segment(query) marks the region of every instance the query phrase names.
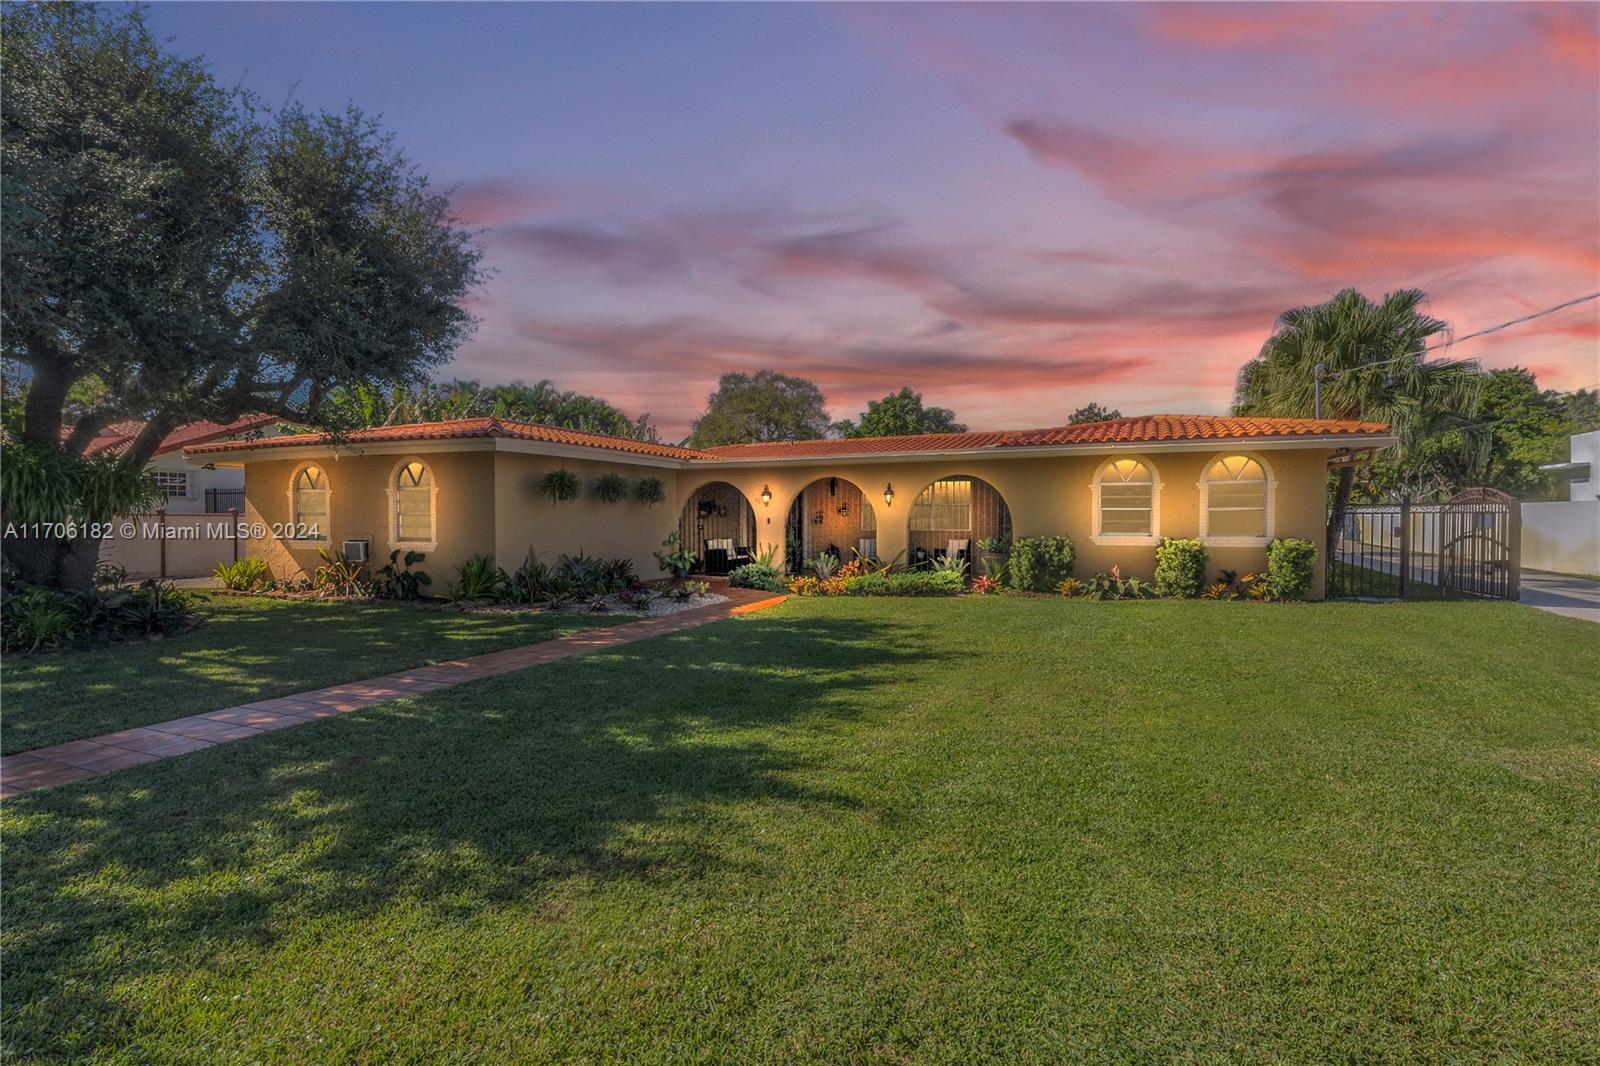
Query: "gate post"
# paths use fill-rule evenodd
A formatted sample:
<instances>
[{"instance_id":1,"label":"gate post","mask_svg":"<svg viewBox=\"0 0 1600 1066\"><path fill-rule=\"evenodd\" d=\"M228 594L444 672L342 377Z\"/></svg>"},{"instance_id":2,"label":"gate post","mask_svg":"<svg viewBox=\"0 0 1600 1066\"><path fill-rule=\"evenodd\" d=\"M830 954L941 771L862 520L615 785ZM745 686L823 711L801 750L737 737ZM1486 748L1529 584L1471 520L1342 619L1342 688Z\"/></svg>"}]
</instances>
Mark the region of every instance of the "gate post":
<instances>
[{"instance_id":1,"label":"gate post","mask_svg":"<svg viewBox=\"0 0 1600 1066\"><path fill-rule=\"evenodd\" d=\"M159 551L159 577L164 580L167 576L167 553L166 526L167 512L165 506L157 509L158 525L157 523Z\"/></svg>"},{"instance_id":2,"label":"gate post","mask_svg":"<svg viewBox=\"0 0 1600 1066\"><path fill-rule=\"evenodd\" d=\"M232 561L236 564L239 560L239 542L237 531L239 520L239 510L231 507L228 512L230 519L230 535L232 542Z\"/></svg>"},{"instance_id":3,"label":"gate post","mask_svg":"<svg viewBox=\"0 0 1600 1066\"><path fill-rule=\"evenodd\" d=\"M1399 596L1403 599L1408 598L1410 589L1411 547L1411 501L1408 493L1401 497L1400 514L1401 523L1400 544Z\"/></svg>"},{"instance_id":4,"label":"gate post","mask_svg":"<svg viewBox=\"0 0 1600 1066\"><path fill-rule=\"evenodd\" d=\"M1521 500L1513 498L1507 502L1507 515L1508 527L1506 540L1508 553L1507 568L1508 581L1507 598L1513 601L1520 600L1520 583L1521 569L1520 548Z\"/></svg>"}]
</instances>

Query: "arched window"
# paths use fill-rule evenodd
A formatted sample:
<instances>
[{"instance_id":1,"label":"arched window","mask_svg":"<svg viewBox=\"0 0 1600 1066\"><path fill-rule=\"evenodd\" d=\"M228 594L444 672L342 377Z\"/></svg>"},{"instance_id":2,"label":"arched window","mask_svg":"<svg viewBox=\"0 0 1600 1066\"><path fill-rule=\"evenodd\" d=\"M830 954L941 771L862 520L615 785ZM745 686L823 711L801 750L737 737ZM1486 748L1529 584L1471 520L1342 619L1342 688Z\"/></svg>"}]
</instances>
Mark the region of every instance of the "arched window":
<instances>
[{"instance_id":1,"label":"arched window","mask_svg":"<svg viewBox=\"0 0 1600 1066\"><path fill-rule=\"evenodd\" d=\"M959 531L971 528L972 492L972 481L964 478L947 478L932 483L923 490L914 501L910 512L909 525L910 531Z\"/></svg>"},{"instance_id":2,"label":"arched window","mask_svg":"<svg viewBox=\"0 0 1600 1066\"><path fill-rule=\"evenodd\" d=\"M434 484L430 469L419 460L410 460L403 463L396 472L393 497L393 535L397 543L430 543L434 541L435 508L434 503Z\"/></svg>"},{"instance_id":3,"label":"arched window","mask_svg":"<svg viewBox=\"0 0 1600 1066\"><path fill-rule=\"evenodd\" d=\"M296 474L292 484L292 508L296 539L325 540L330 538L330 511L328 482L325 472L315 464L303 466Z\"/></svg>"},{"instance_id":4,"label":"arched window","mask_svg":"<svg viewBox=\"0 0 1600 1066\"><path fill-rule=\"evenodd\" d=\"M1236 454L1219 457L1206 466L1201 483L1201 537L1213 543L1259 544L1273 536L1272 481L1263 461L1251 456Z\"/></svg>"},{"instance_id":5,"label":"arched window","mask_svg":"<svg viewBox=\"0 0 1600 1066\"><path fill-rule=\"evenodd\" d=\"M1154 543L1159 535L1159 482L1151 465L1139 458L1122 458L1107 461L1098 470L1092 487L1093 525L1092 534L1095 542L1136 543Z\"/></svg>"}]
</instances>

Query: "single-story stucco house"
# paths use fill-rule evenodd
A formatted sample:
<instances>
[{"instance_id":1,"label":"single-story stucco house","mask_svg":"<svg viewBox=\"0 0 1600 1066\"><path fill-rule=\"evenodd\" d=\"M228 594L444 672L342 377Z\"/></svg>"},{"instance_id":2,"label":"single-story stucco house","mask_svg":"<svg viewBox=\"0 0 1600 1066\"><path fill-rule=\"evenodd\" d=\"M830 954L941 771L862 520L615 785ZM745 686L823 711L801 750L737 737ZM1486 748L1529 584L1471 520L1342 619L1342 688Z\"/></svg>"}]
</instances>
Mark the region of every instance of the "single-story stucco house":
<instances>
[{"instance_id":1,"label":"single-story stucco house","mask_svg":"<svg viewBox=\"0 0 1600 1066\"><path fill-rule=\"evenodd\" d=\"M443 578L474 553L489 553L510 570L533 553L630 557L643 577L659 573L653 554L674 529L714 572L770 545L781 559L831 550L906 561L963 549L974 553L984 537L1071 536L1083 576L1119 563L1124 573L1150 579L1160 537L1198 537L1210 545L1213 569L1260 570L1269 540L1284 535L1322 543L1329 463L1350 462L1396 442L1385 425L1352 421L1213 416L1155 415L1044 429L766 443L697 449L488 418L365 429L340 436L298 435L197 445L184 450L189 462L244 467L246 519L268 529L245 552L266 559L281 578L315 570L319 550L362 541L376 564L397 548L426 552L426 569ZM604 502L591 489L606 474L659 481L661 502ZM539 492L541 478L559 468L578 475L581 498L557 503ZM1321 566L1312 595L1324 592Z\"/></svg>"}]
</instances>

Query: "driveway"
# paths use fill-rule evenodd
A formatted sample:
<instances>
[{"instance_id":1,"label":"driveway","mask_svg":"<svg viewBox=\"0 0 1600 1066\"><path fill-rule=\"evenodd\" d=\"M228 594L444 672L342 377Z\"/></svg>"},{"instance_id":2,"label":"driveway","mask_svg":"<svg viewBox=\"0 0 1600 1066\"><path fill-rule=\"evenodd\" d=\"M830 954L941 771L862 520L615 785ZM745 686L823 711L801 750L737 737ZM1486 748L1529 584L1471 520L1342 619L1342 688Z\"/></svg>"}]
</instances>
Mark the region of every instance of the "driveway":
<instances>
[{"instance_id":1,"label":"driveway","mask_svg":"<svg viewBox=\"0 0 1600 1066\"><path fill-rule=\"evenodd\" d=\"M1549 572L1524 570L1521 575L1520 603L1558 614L1600 623L1600 582Z\"/></svg>"}]
</instances>

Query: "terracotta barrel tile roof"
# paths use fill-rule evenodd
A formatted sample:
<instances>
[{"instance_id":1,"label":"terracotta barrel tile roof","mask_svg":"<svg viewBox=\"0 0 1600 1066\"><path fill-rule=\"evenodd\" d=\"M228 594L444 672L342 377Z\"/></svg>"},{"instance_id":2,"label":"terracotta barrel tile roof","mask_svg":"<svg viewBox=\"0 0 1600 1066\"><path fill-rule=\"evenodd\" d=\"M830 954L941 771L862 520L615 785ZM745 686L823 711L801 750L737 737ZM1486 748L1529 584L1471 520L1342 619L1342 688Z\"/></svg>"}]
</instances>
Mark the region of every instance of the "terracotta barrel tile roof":
<instances>
[{"instance_id":1,"label":"terracotta barrel tile roof","mask_svg":"<svg viewBox=\"0 0 1600 1066\"><path fill-rule=\"evenodd\" d=\"M181 449L271 426L282 420L272 415L250 415L227 424L206 421L190 423L180 427L168 434L154 452L157 456ZM108 424L85 448L84 455L88 457L121 454L144 429L145 421L130 420Z\"/></svg>"},{"instance_id":2,"label":"terracotta barrel tile roof","mask_svg":"<svg viewBox=\"0 0 1600 1066\"><path fill-rule=\"evenodd\" d=\"M1385 424L1344 420L1208 416L1151 415L1078 425L1037 429L756 443L697 449L527 423L485 418L379 427L348 432L336 438L326 433L271 437L247 442L221 442L186 448L188 454L315 445L342 445L477 438L499 438L538 441L688 461L718 461L891 455L1031 447L1061 447L1079 445L1133 445L1164 442L1241 440L1382 435L1389 430Z\"/></svg>"},{"instance_id":3,"label":"terracotta barrel tile roof","mask_svg":"<svg viewBox=\"0 0 1600 1066\"><path fill-rule=\"evenodd\" d=\"M1370 435L1388 432L1388 425L1358 421L1220 416L1151 415L1043 429L781 442L722 446L705 449L710 455L722 459L825 457L926 452L1104 444L1129 444L1213 440L1239 440L1309 436Z\"/></svg>"},{"instance_id":4,"label":"terracotta barrel tile roof","mask_svg":"<svg viewBox=\"0 0 1600 1066\"><path fill-rule=\"evenodd\" d=\"M1280 418L1232 416L1147 415L1043 430L1025 431L1013 434L1007 446L1109 443L1142 443L1196 440L1273 438L1303 436L1329 436L1385 433L1389 427L1385 424L1345 420Z\"/></svg>"},{"instance_id":5,"label":"terracotta barrel tile roof","mask_svg":"<svg viewBox=\"0 0 1600 1066\"><path fill-rule=\"evenodd\" d=\"M326 433L301 434L267 438L250 442L249 447L256 449L326 444L357 445L370 443L482 438L518 439L596 448L674 459L704 458L705 453L686 448L536 424L510 421L489 417L425 423L417 423L353 430L336 437ZM237 446L223 443L189 448L187 453L198 454L232 450Z\"/></svg>"}]
</instances>

